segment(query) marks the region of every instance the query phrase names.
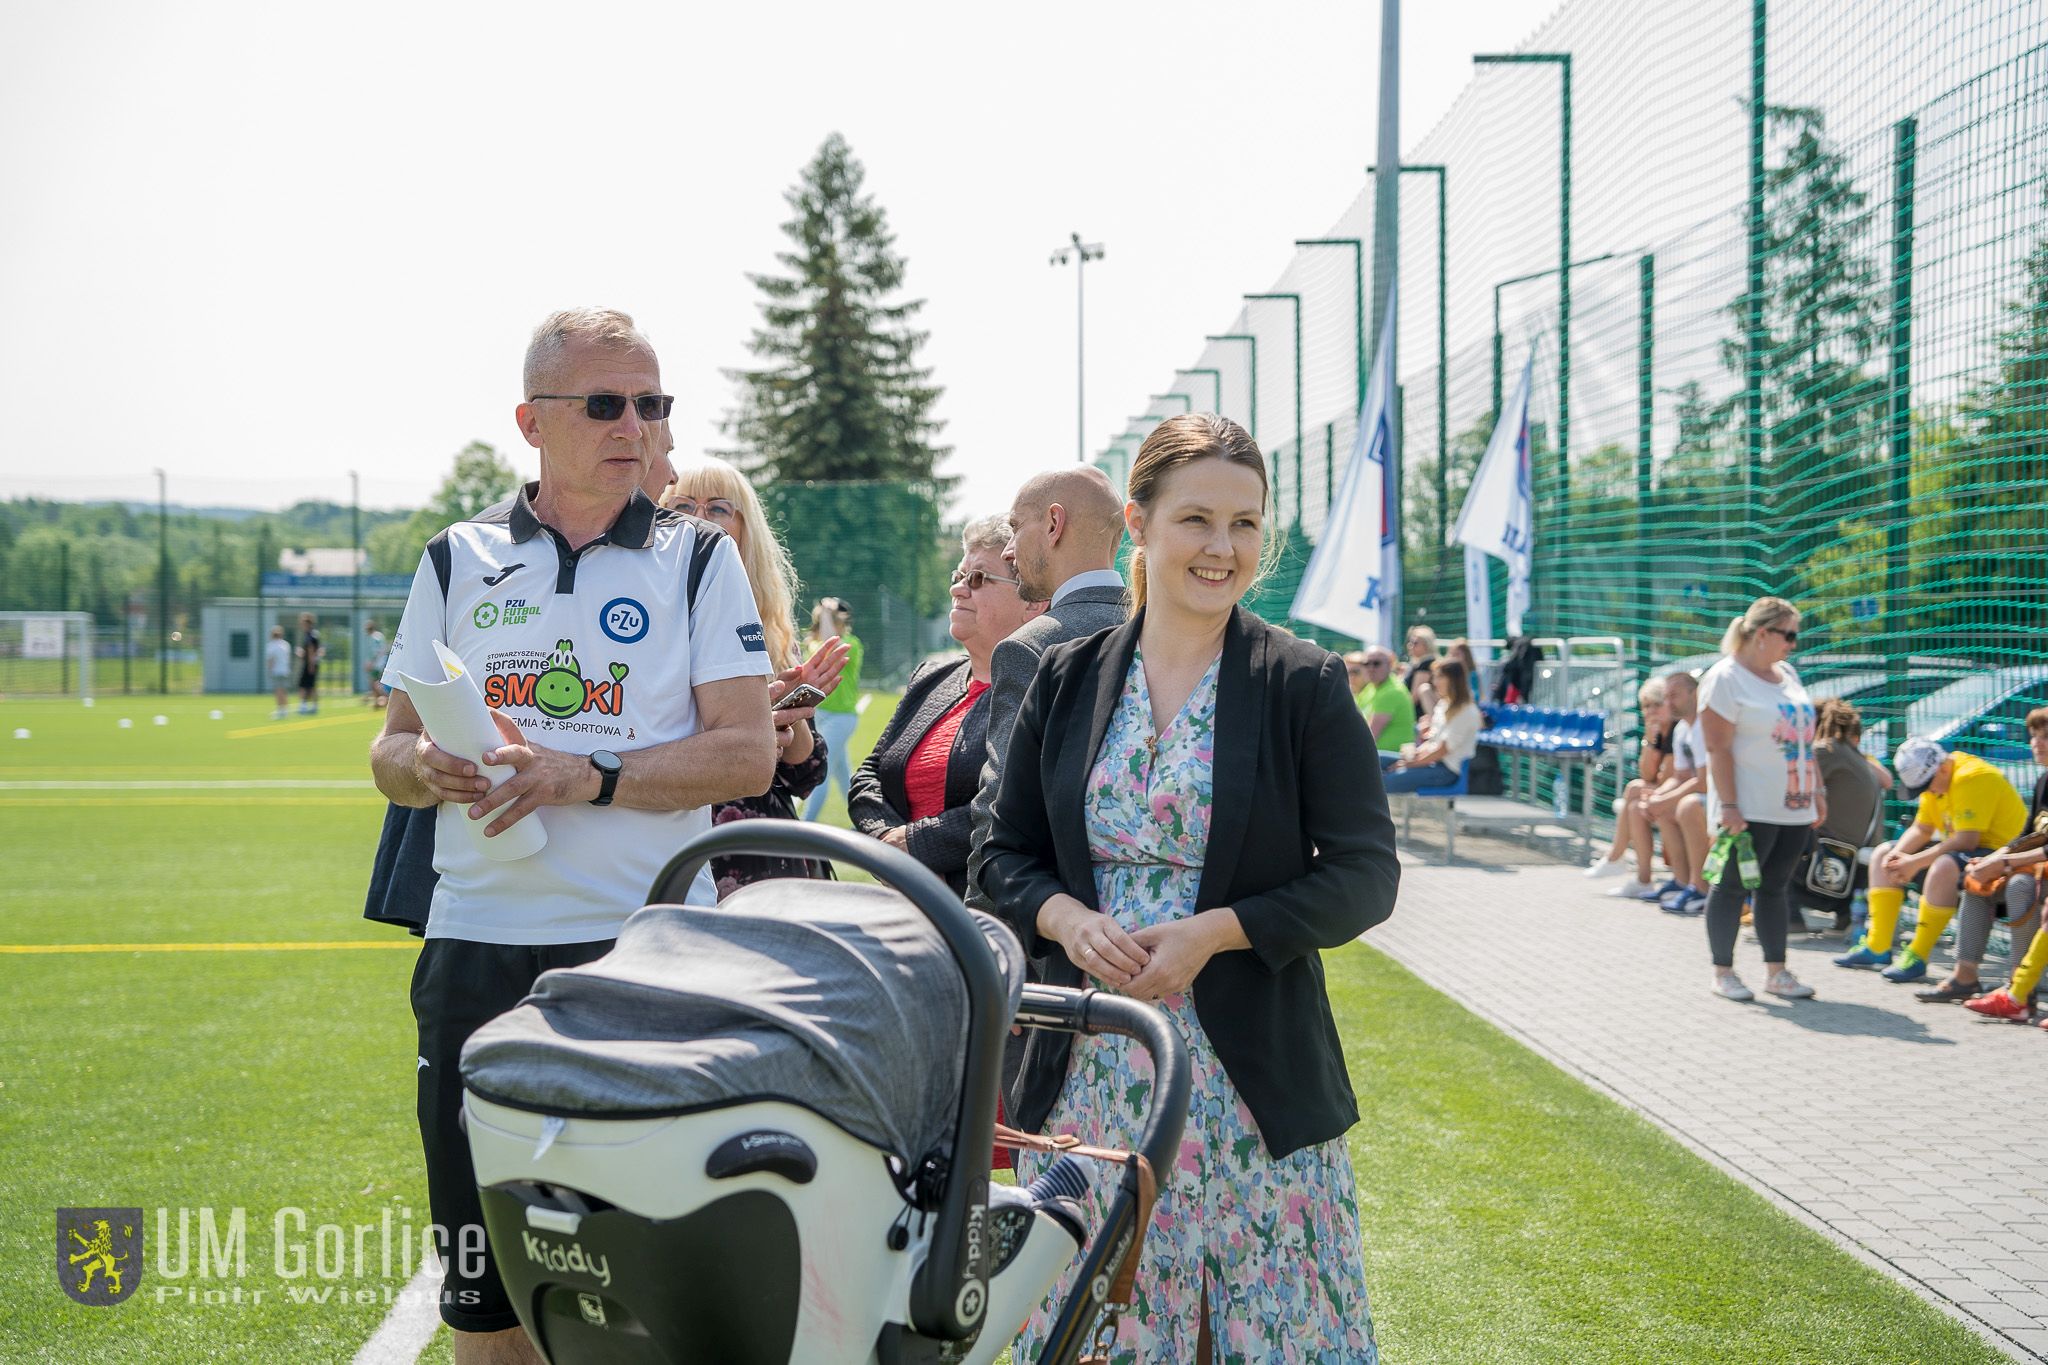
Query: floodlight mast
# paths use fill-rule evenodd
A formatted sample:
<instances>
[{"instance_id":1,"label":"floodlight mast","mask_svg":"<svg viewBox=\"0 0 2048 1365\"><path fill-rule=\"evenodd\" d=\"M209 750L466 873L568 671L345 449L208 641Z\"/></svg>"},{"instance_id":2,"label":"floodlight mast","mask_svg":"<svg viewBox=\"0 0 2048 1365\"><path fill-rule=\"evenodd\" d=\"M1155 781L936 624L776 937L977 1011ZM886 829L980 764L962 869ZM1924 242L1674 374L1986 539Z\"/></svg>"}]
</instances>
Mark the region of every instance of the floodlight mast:
<instances>
[{"instance_id":1,"label":"floodlight mast","mask_svg":"<svg viewBox=\"0 0 2048 1365\"><path fill-rule=\"evenodd\" d=\"M1089 261L1103 259L1105 248L1101 243L1084 243L1076 231L1070 234L1071 245L1057 249L1052 253L1049 264L1056 266L1072 263L1076 268L1077 290L1077 462L1085 463L1085 266Z\"/></svg>"}]
</instances>

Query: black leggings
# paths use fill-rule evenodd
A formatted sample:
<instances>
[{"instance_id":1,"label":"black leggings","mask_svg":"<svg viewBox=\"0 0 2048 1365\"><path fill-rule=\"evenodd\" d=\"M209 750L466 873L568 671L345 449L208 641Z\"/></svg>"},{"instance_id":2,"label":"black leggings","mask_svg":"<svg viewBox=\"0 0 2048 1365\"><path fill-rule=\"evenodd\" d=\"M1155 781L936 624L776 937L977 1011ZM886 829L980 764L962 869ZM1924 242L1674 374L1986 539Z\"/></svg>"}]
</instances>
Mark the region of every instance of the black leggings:
<instances>
[{"instance_id":1,"label":"black leggings","mask_svg":"<svg viewBox=\"0 0 2048 1365\"><path fill-rule=\"evenodd\" d=\"M1717 883L1710 890L1705 918L1713 963L1718 967L1731 967L1745 895L1752 899L1753 923L1765 962L1785 962L1786 938L1792 910L1790 884L1811 837L1811 826L1752 822L1748 823L1760 870L1760 883L1753 893L1745 891L1737 857L1730 856Z\"/></svg>"}]
</instances>

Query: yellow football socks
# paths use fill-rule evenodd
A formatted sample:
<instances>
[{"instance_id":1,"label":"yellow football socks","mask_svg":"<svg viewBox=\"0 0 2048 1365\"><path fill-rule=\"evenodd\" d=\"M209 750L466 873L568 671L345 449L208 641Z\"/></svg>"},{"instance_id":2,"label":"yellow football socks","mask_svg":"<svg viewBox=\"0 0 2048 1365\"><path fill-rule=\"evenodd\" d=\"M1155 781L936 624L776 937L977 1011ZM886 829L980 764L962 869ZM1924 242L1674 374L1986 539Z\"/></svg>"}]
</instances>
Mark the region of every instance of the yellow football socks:
<instances>
[{"instance_id":1,"label":"yellow football socks","mask_svg":"<svg viewBox=\"0 0 2048 1365\"><path fill-rule=\"evenodd\" d=\"M2008 991L2014 999L2024 1004L2039 983L2044 972L2048 967L2048 927L2044 927L2036 933L2025 955L2014 971Z\"/></svg>"},{"instance_id":2,"label":"yellow football socks","mask_svg":"<svg viewBox=\"0 0 2048 1365\"><path fill-rule=\"evenodd\" d=\"M1923 962L1930 960L1936 944L1956 913L1956 907L1931 906L1923 897L1920 907L1916 931L1908 950Z\"/></svg>"},{"instance_id":3,"label":"yellow football socks","mask_svg":"<svg viewBox=\"0 0 2048 1365\"><path fill-rule=\"evenodd\" d=\"M1891 950L1898 920L1903 906L1905 891L1901 888L1871 887L1867 893L1868 917L1865 945L1872 953L1883 954Z\"/></svg>"}]
</instances>

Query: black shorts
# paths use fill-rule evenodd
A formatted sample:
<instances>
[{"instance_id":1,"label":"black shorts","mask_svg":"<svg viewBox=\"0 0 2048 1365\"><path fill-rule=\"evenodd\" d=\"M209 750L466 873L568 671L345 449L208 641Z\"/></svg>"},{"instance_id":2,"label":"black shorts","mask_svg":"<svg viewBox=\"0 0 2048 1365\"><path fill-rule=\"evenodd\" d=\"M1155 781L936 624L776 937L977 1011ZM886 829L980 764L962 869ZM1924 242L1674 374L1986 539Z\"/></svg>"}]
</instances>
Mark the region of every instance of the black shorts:
<instances>
[{"instance_id":1,"label":"black shorts","mask_svg":"<svg viewBox=\"0 0 2048 1365\"><path fill-rule=\"evenodd\" d=\"M519 1325L501 1281L488 1256L481 1203L461 1117L462 1089L458 1060L463 1045L478 1027L519 1004L543 970L585 964L611 949L612 940L545 946L498 945L450 938L428 938L422 947L411 982L411 1000L418 1026L417 1113L425 1155L432 1221L449 1239L440 1249L445 1270L440 1303L441 1318L454 1330L479 1333L505 1330Z\"/></svg>"},{"instance_id":2,"label":"black shorts","mask_svg":"<svg viewBox=\"0 0 2048 1365\"><path fill-rule=\"evenodd\" d=\"M1959 873L1965 872L1970 863L1990 850L1984 849L1976 850L1955 850L1942 855L1906 883L1908 887L1924 890L1926 876L1944 860L1954 861Z\"/></svg>"},{"instance_id":3,"label":"black shorts","mask_svg":"<svg viewBox=\"0 0 2048 1365\"><path fill-rule=\"evenodd\" d=\"M298 686L301 690L313 690L317 687L318 669L302 669L299 675Z\"/></svg>"}]
</instances>

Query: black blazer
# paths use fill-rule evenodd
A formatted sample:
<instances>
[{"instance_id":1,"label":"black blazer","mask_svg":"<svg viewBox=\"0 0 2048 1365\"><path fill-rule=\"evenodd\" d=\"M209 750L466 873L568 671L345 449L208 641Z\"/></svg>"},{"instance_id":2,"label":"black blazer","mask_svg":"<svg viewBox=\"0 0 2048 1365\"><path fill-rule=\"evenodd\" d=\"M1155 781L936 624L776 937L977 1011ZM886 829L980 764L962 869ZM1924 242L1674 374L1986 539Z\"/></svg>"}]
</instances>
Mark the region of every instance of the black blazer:
<instances>
[{"instance_id":1,"label":"black blazer","mask_svg":"<svg viewBox=\"0 0 2048 1365\"><path fill-rule=\"evenodd\" d=\"M1215 955L1193 981L1196 1017L1275 1158L1343 1134L1359 1117L1324 982L1320 950L1341 946L1391 915L1400 871L1373 738L1355 704L1339 656L1273 628L1239 607L1227 626L1219 672L1211 832L1195 908L1233 907L1252 948ZM1143 623L1142 612L1126 625L1048 650L1013 729L980 874L981 885L1033 958L1043 957L1049 984L1081 987L1085 978L1055 943L1036 933L1037 910L1060 891L1098 909L1083 815L1085 784L1123 690ZM1066 1079L1071 1036L1031 1029L1011 1115L1027 1131L1041 1130Z\"/></svg>"},{"instance_id":2,"label":"black blazer","mask_svg":"<svg viewBox=\"0 0 2048 1365\"><path fill-rule=\"evenodd\" d=\"M849 792L849 814L857 830L876 838L892 827L907 826L907 851L923 865L943 877L957 895L964 895L966 870L972 841L972 800L978 788L985 755L990 693L986 689L964 716L948 756L944 809L940 815L910 822L904 776L913 750L945 713L966 696L972 675L969 659L929 661L913 673L900 704L867 759L852 776Z\"/></svg>"}]
</instances>

